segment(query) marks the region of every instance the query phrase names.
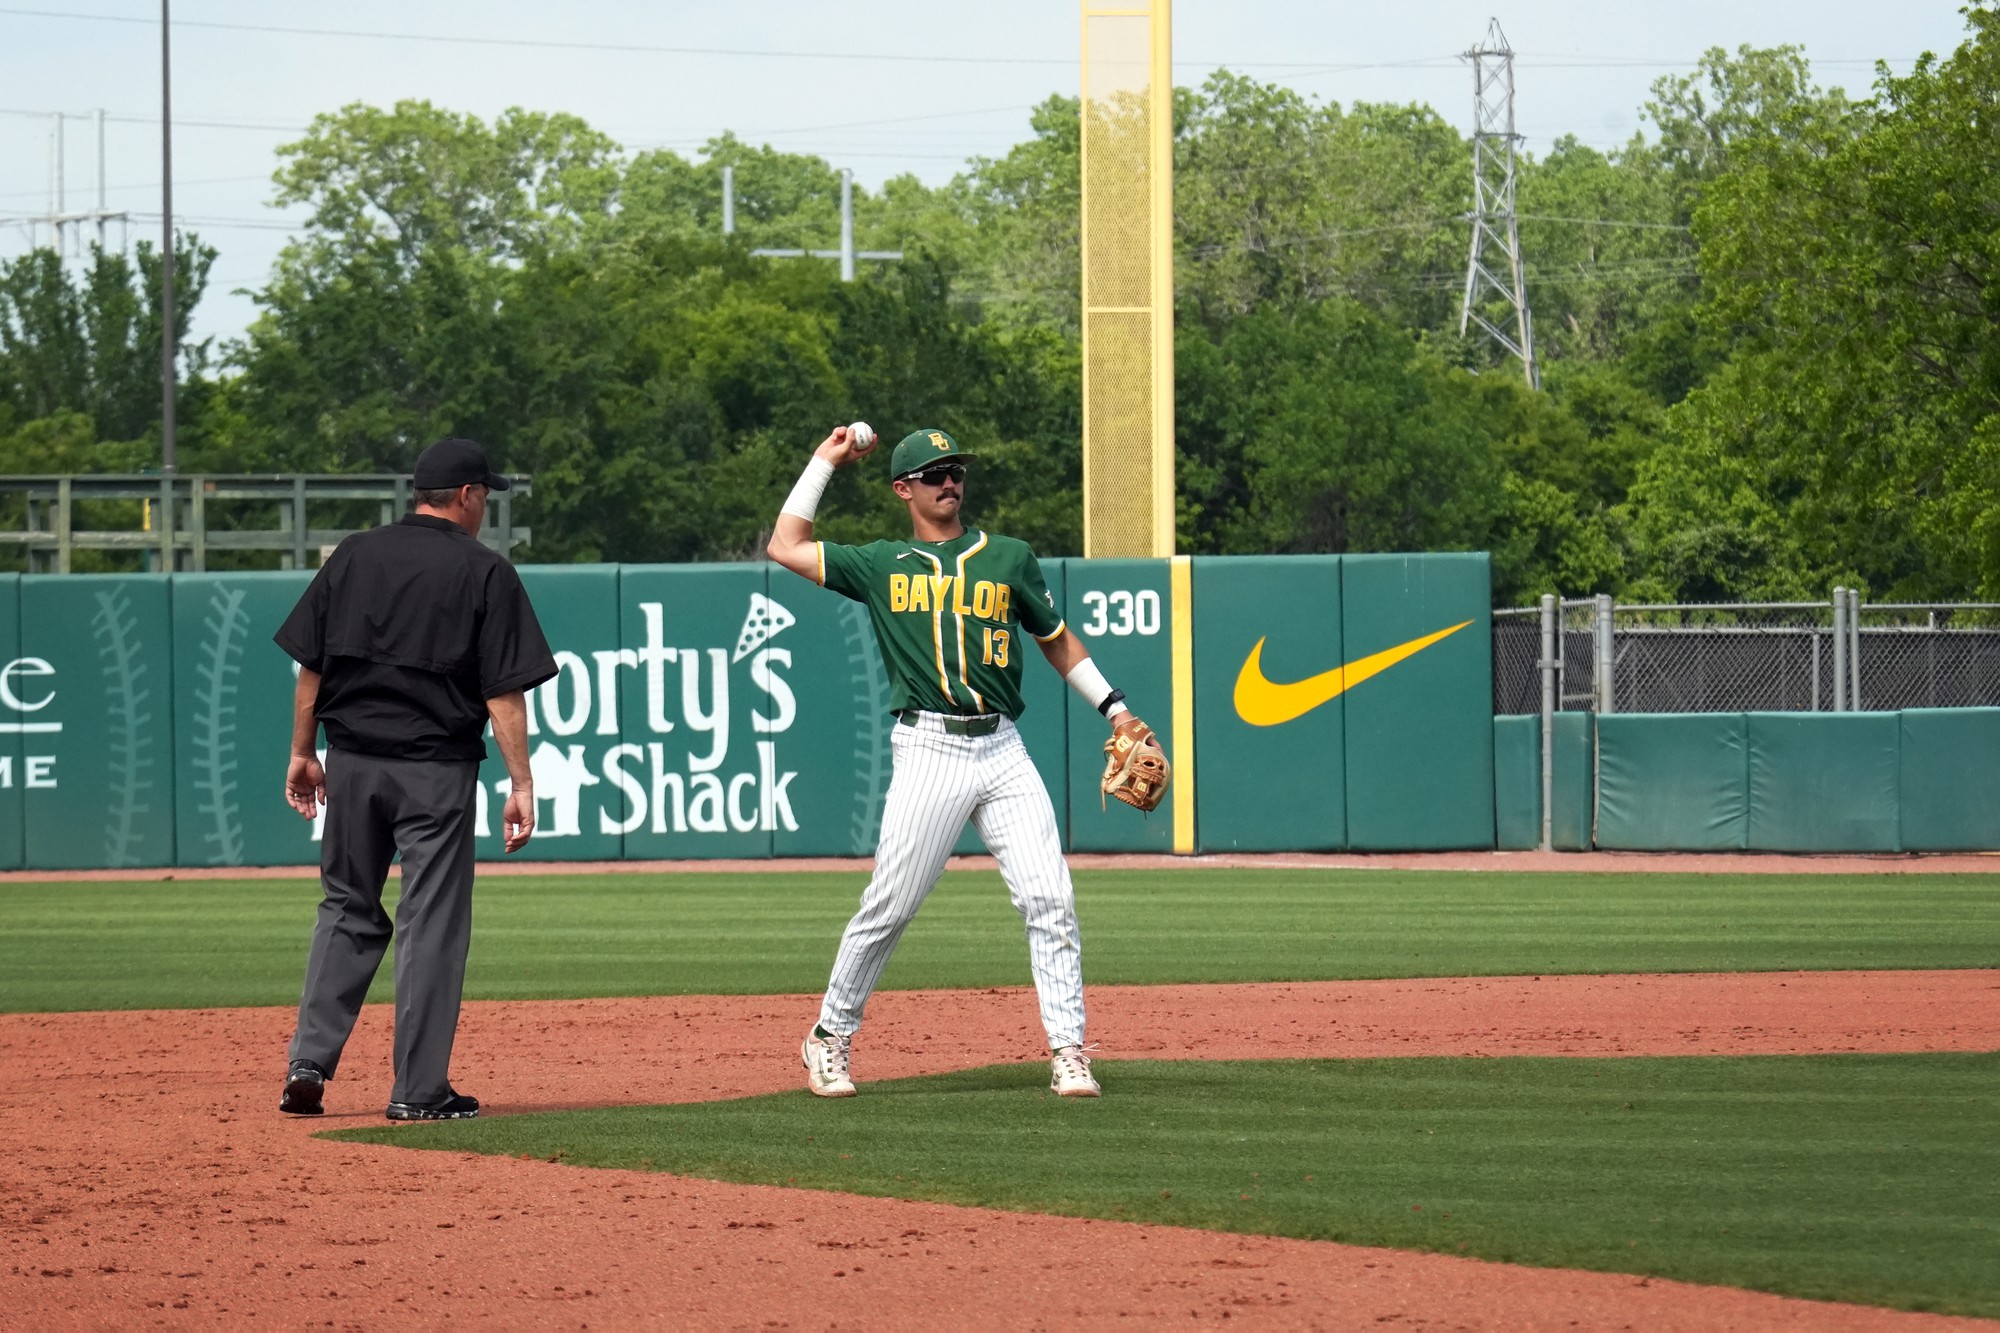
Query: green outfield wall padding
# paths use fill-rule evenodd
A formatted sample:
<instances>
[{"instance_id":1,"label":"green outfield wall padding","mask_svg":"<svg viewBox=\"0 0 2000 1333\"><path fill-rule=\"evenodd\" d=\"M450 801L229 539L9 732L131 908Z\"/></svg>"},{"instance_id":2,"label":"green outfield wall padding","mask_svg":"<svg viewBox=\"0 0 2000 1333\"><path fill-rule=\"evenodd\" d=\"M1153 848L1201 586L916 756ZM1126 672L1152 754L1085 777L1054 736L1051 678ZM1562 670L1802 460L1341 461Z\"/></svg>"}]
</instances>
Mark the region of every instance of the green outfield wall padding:
<instances>
[{"instance_id":1,"label":"green outfield wall padding","mask_svg":"<svg viewBox=\"0 0 2000 1333\"><path fill-rule=\"evenodd\" d=\"M887 684L864 609L772 564L524 566L521 571L560 668L530 699L539 829L521 859L548 861L872 854L891 774ZM1203 557L1192 563L1192 702L1196 849L1203 851L1533 847L1539 842L1539 719L1492 717L1486 559L1481 556ZM270 638L312 576L304 572L0 577L0 869L314 864L322 830L281 803L295 671ZM2000 850L2000 708L1886 714L1556 715L1551 830L1556 848L1815 851ZM1172 747L1175 721L1169 561L1050 560L1043 569L1071 632ZM1075 851L1171 851L1172 806L1150 817L1098 799L1105 723L1035 653L1024 656L1023 739L1046 784L1064 844ZM498 858L507 773L495 750L481 769L477 816L481 857ZM969 829L958 848L983 846Z\"/></svg>"},{"instance_id":2,"label":"green outfield wall padding","mask_svg":"<svg viewBox=\"0 0 2000 1333\"><path fill-rule=\"evenodd\" d=\"M1489 557L1483 553L1431 555L1351 555L1342 557L1342 649L1346 671L1343 693L1348 846L1358 850L1488 848L1495 846ZM1279 591L1272 620L1283 623L1287 601Z\"/></svg>"},{"instance_id":3,"label":"green outfield wall padding","mask_svg":"<svg viewBox=\"0 0 2000 1333\"><path fill-rule=\"evenodd\" d=\"M1552 846L1558 850L1590 850L1593 846L1595 715L1584 711L1558 712L1553 719L1552 810L1551 824Z\"/></svg>"},{"instance_id":4,"label":"green outfield wall padding","mask_svg":"<svg viewBox=\"0 0 2000 1333\"><path fill-rule=\"evenodd\" d=\"M316 864L322 819L306 820L283 801L282 784L290 750L291 713L297 674L293 662L271 639L313 577L309 571L180 574L171 580L176 853L177 864L189 867Z\"/></svg>"},{"instance_id":5,"label":"green outfield wall padding","mask_svg":"<svg viewBox=\"0 0 2000 1333\"><path fill-rule=\"evenodd\" d=\"M796 618L759 650L774 687L781 680L790 697L762 710L784 729L775 733L778 776L790 822L778 810L772 845L777 855L866 856L873 852L891 772L889 689L866 607L781 568L770 571L769 596L779 620Z\"/></svg>"},{"instance_id":6,"label":"green outfield wall padding","mask_svg":"<svg viewBox=\"0 0 2000 1333\"><path fill-rule=\"evenodd\" d=\"M1541 825L1540 716L1524 716L1496 716L1493 720L1496 830L1497 845L1504 850L1528 850L1540 847Z\"/></svg>"},{"instance_id":7,"label":"green outfield wall padding","mask_svg":"<svg viewBox=\"0 0 2000 1333\"><path fill-rule=\"evenodd\" d=\"M1751 713L1746 716L1749 757L1748 849L1758 851L1899 851L1900 719L1895 713Z\"/></svg>"},{"instance_id":8,"label":"green outfield wall padding","mask_svg":"<svg viewBox=\"0 0 2000 1333\"><path fill-rule=\"evenodd\" d=\"M17 574L0 574L0 871L21 868L25 857L24 824L24 743L32 733L26 731L53 702L52 691L34 688L35 684L49 685L41 664L24 660L20 647L20 605L21 577Z\"/></svg>"},{"instance_id":9,"label":"green outfield wall padding","mask_svg":"<svg viewBox=\"0 0 2000 1333\"><path fill-rule=\"evenodd\" d=\"M1337 758L1345 752L1344 701L1337 695L1289 720L1271 723L1258 711L1342 664L1340 556L1294 557L1205 557L1192 560L1192 596L1197 632L1194 642L1196 757L1204 781L1197 782L1197 849L1203 852L1343 849L1346 844L1345 772ZM1238 709L1239 683L1250 718Z\"/></svg>"},{"instance_id":10,"label":"green outfield wall padding","mask_svg":"<svg viewBox=\"0 0 2000 1333\"><path fill-rule=\"evenodd\" d=\"M175 859L174 680L169 577L164 575L65 575L21 580L21 653L47 665L45 673L30 678L39 691L29 696L30 679L16 675L23 696L45 700L22 736L26 866L34 869L171 866Z\"/></svg>"},{"instance_id":11,"label":"green outfield wall padding","mask_svg":"<svg viewBox=\"0 0 2000 1333\"><path fill-rule=\"evenodd\" d=\"M1595 844L1600 849L1627 850L1739 851L1747 847L1749 788L1745 716L1733 714L1607 714L1596 719L1598 781Z\"/></svg>"},{"instance_id":12,"label":"green outfield wall padding","mask_svg":"<svg viewBox=\"0 0 2000 1333\"><path fill-rule=\"evenodd\" d=\"M771 573L793 578L782 568L761 562L702 566L625 566L618 573L620 642L639 662L622 697L621 775L614 784L620 787L624 850L627 858L730 858L771 856L776 829L798 822L787 800L805 781L787 778L777 759L783 690L799 677L773 658L764 658L764 671L787 681L765 680L753 666L759 642L782 647L782 632L763 637L763 631L794 613L778 614L768 595ZM813 692L814 706L824 708L833 701L825 692Z\"/></svg>"},{"instance_id":13,"label":"green outfield wall padding","mask_svg":"<svg viewBox=\"0 0 2000 1333\"><path fill-rule=\"evenodd\" d=\"M1169 563L1166 559L1063 560L1065 593L1061 600L1066 624L1096 660L1109 682L1125 691L1131 708L1158 733L1170 754L1174 753ZM1102 802L1099 781L1105 760L1102 747L1110 732L1104 720L1074 692L1066 690L1070 845L1075 850L1097 852L1128 851L1170 853L1173 849L1173 820L1169 804L1147 817L1115 801Z\"/></svg>"},{"instance_id":14,"label":"green outfield wall padding","mask_svg":"<svg viewBox=\"0 0 2000 1333\"><path fill-rule=\"evenodd\" d=\"M608 564L521 566L523 584L556 659L558 674L528 696L530 766L536 794L536 829L528 845L508 859L526 861L613 860L624 855L623 825L632 822L636 802L649 799L647 764L624 747L636 701L642 723L647 713L652 674L622 631L619 566ZM503 807L512 782L489 728L477 797L476 843L480 859L503 859ZM680 702L678 667L666 664L662 683L676 708ZM712 678L704 661L699 686L705 689Z\"/></svg>"},{"instance_id":15,"label":"green outfield wall padding","mask_svg":"<svg viewBox=\"0 0 2000 1333\"><path fill-rule=\"evenodd\" d=\"M2000 708L1911 710L1900 713L1900 801L1902 850L1943 852L2000 849Z\"/></svg>"}]
</instances>

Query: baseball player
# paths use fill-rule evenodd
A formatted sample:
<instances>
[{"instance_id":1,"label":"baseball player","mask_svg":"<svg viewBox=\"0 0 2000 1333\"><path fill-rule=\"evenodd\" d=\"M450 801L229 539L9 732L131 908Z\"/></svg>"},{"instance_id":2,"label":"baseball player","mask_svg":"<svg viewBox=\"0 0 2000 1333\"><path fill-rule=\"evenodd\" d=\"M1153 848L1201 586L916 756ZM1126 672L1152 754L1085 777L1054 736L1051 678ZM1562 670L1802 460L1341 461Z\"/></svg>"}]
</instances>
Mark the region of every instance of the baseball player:
<instances>
[{"instance_id":1,"label":"baseball player","mask_svg":"<svg viewBox=\"0 0 2000 1333\"><path fill-rule=\"evenodd\" d=\"M834 471L867 456L876 440L865 422L835 429L818 447L777 518L767 553L780 565L867 606L891 685L893 770L871 879L843 935L819 1018L800 1048L810 1090L821 1097L851 1097L850 1046L873 988L905 929L937 882L968 817L993 852L1025 927L1041 1016L1052 1053L1052 1091L1067 1098L1100 1096L1084 1045L1085 1019L1074 894L1049 795L1019 736L1023 639L1030 636L1053 667L1125 737L1151 736L1063 623L1032 550L1021 541L963 526L967 454L944 430L920 429L901 439L890 457L891 486L910 511L912 538L851 546L812 540L816 508Z\"/></svg>"}]
</instances>

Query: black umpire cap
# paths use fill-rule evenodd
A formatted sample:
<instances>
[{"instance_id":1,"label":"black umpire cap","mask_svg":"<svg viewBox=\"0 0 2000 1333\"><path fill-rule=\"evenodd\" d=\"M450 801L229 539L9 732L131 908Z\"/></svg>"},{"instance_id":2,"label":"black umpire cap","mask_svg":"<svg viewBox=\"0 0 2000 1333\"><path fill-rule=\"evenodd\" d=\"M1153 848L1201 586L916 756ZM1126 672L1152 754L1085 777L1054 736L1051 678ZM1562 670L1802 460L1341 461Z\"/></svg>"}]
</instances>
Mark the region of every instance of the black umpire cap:
<instances>
[{"instance_id":1,"label":"black umpire cap","mask_svg":"<svg viewBox=\"0 0 2000 1333\"><path fill-rule=\"evenodd\" d=\"M412 486L418 490L453 490L466 485L480 484L492 491L510 490L509 480L491 470L484 447L475 440L450 436L430 445L417 457Z\"/></svg>"}]
</instances>

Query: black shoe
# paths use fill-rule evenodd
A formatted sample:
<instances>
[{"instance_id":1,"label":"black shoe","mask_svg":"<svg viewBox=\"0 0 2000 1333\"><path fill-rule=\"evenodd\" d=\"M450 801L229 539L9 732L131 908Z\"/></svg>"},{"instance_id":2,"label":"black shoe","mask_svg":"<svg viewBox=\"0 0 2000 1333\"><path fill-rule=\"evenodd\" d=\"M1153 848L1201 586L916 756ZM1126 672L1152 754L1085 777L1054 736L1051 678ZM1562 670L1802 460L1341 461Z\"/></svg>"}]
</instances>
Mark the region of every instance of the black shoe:
<instances>
[{"instance_id":1,"label":"black shoe","mask_svg":"<svg viewBox=\"0 0 2000 1333\"><path fill-rule=\"evenodd\" d=\"M284 1087L279 1109L282 1113L307 1116L317 1116L323 1113L322 1101L326 1076L324 1071L313 1062L300 1060L291 1063Z\"/></svg>"},{"instance_id":2,"label":"black shoe","mask_svg":"<svg viewBox=\"0 0 2000 1333\"><path fill-rule=\"evenodd\" d=\"M393 1102L388 1104L385 1114L388 1119L396 1121L428 1121L472 1118L477 1116L480 1104L474 1097L458 1094L454 1091L443 1102L427 1105Z\"/></svg>"}]
</instances>

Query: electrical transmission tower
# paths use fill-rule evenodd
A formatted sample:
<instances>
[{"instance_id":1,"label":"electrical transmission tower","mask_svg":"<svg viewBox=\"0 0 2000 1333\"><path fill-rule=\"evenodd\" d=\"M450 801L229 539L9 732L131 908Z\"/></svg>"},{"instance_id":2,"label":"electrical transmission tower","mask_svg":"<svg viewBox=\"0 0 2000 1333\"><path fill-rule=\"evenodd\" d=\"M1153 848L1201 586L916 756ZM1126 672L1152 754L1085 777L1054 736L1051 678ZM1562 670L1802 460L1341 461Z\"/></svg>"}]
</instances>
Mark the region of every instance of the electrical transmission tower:
<instances>
[{"instance_id":1,"label":"electrical transmission tower","mask_svg":"<svg viewBox=\"0 0 2000 1333\"><path fill-rule=\"evenodd\" d=\"M67 203L67 160L65 124L68 117L62 112L52 113L49 146L49 196L47 212L11 219L28 226L31 246L36 244L37 228L46 231L47 245L61 256L81 255L84 250L82 226L94 223L97 246L105 249L107 222L116 221L123 227L129 220L126 212L110 210L106 201L105 142L105 114L101 109L94 114L96 136L97 208L71 211Z\"/></svg>"},{"instance_id":2,"label":"electrical transmission tower","mask_svg":"<svg viewBox=\"0 0 2000 1333\"><path fill-rule=\"evenodd\" d=\"M1516 209L1516 146L1520 138L1514 128L1513 54L1496 18L1492 20L1484 41L1465 53L1475 76L1475 131L1473 137L1474 209L1469 216L1473 230L1459 325L1462 337L1473 322L1522 364L1529 387L1539 389L1539 367L1534 348L1532 318L1527 296ZM1489 319L1481 305L1495 295L1512 310L1513 333Z\"/></svg>"}]
</instances>

